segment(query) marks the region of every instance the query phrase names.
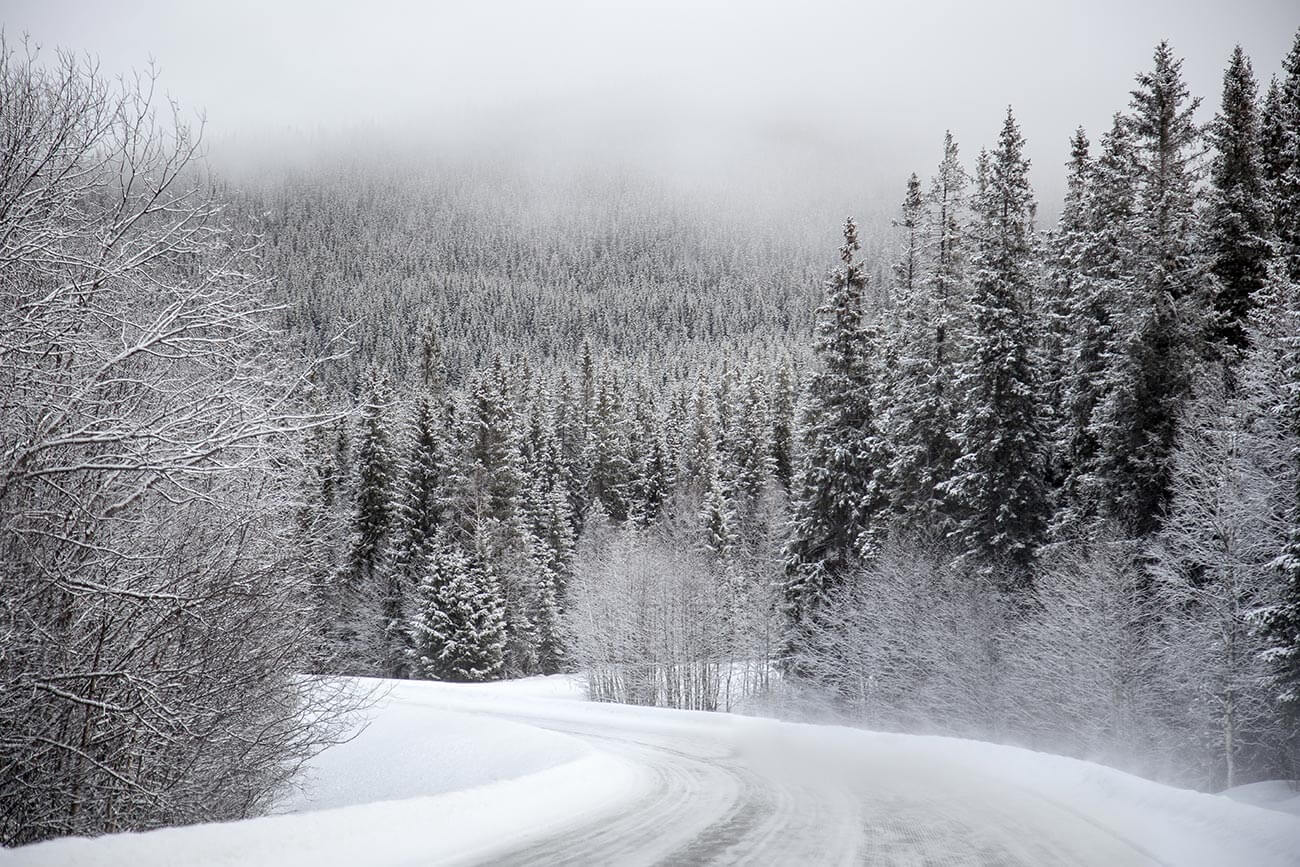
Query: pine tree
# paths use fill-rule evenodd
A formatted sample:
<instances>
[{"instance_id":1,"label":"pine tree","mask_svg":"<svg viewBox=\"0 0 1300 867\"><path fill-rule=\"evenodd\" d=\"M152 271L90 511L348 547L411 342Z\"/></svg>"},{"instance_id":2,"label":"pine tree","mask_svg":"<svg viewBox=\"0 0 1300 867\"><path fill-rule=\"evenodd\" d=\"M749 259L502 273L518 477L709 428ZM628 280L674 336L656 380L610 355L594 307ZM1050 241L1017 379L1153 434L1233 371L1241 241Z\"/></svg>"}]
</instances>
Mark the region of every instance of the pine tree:
<instances>
[{"instance_id":1,"label":"pine tree","mask_svg":"<svg viewBox=\"0 0 1300 867\"><path fill-rule=\"evenodd\" d=\"M558 673L563 669L567 655L561 621L563 612L560 597L560 579L552 561L553 553L543 541L535 538L530 540L530 593L528 597L527 616L533 630L535 646L534 651L536 669L539 673L548 675Z\"/></svg>"},{"instance_id":2,"label":"pine tree","mask_svg":"<svg viewBox=\"0 0 1300 867\"><path fill-rule=\"evenodd\" d=\"M719 417L717 400L704 382L696 379L687 408L686 430L677 475L685 487L697 494L701 494L706 485L722 422Z\"/></svg>"},{"instance_id":3,"label":"pine tree","mask_svg":"<svg viewBox=\"0 0 1300 867\"><path fill-rule=\"evenodd\" d=\"M535 664L535 633L527 614L533 589L528 577L530 552L522 510L527 481L523 471L521 449L522 432L515 400L507 388L506 362L497 355L488 367L473 377L464 399L457 438L461 447L451 475L451 540L472 552L472 560L490 572L504 601L506 646L505 669L510 675L530 674Z\"/></svg>"},{"instance_id":4,"label":"pine tree","mask_svg":"<svg viewBox=\"0 0 1300 867\"><path fill-rule=\"evenodd\" d=\"M1107 365L1102 397L1090 423L1099 448L1092 476L1096 499L1116 523L1136 538L1155 531L1169 500L1172 451L1179 417L1190 392L1192 368L1204 355L1210 284L1207 260L1196 250L1196 170L1193 162L1200 133L1192 118L1200 100L1190 99L1181 75L1182 60L1176 60L1166 42L1156 47L1154 71L1139 75L1128 120L1136 149L1139 186L1138 204L1131 222L1133 256L1130 271L1136 278L1118 346Z\"/></svg>"},{"instance_id":5,"label":"pine tree","mask_svg":"<svg viewBox=\"0 0 1300 867\"><path fill-rule=\"evenodd\" d=\"M700 519L704 530L704 547L714 562L719 564L730 565L738 555L740 546L739 531L739 521L734 509L734 485L720 465L719 456L715 453L711 460Z\"/></svg>"},{"instance_id":6,"label":"pine tree","mask_svg":"<svg viewBox=\"0 0 1300 867\"><path fill-rule=\"evenodd\" d=\"M431 324L426 328L422 340L421 349L420 382L424 392L436 398L441 398L447 387L447 379L445 363L436 328Z\"/></svg>"},{"instance_id":7,"label":"pine tree","mask_svg":"<svg viewBox=\"0 0 1300 867\"><path fill-rule=\"evenodd\" d=\"M1280 219L1275 207L1278 201L1273 191L1285 169L1286 112L1282 103L1282 91L1277 77L1273 76L1270 80L1268 89L1259 106L1259 143L1261 183L1264 187L1267 205L1271 220L1271 227L1275 232Z\"/></svg>"},{"instance_id":8,"label":"pine tree","mask_svg":"<svg viewBox=\"0 0 1300 867\"><path fill-rule=\"evenodd\" d=\"M386 667L389 662L386 644L390 624L401 620L403 600L401 580L387 567L386 554L393 525L395 472L386 412L392 398L382 374L376 372L371 375L368 397L361 408L361 431L356 457L358 469L351 527L351 542L347 566L344 571L341 594L344 641L357 647L353 656L362 665L373 664Z\"/></svg>"},{"instance_id":9,"label":"pine tree","mask_svg":"<svg viewBox=\"0 0 1300 867\"><path fill-rule=\"evenodd\" d=\"M1064 473L1053 534L1060 538L1088 530L1106 509L1104 488L1098 470L1101 428L1094 417L1103 398L1110 365L1120 359L1118 332L1130 318L1125 313L1127 300L1133 295L1133 241L1131 229L1138 195L1137 164L1128 123L1118 114L1110 130L1102 139L1100 155L1093 164L1082 195L1082 230L1072 238L1057 266L1069 272L1069 287L1060 300L1064 318L1061 328L1066 342L1057 443L1058 459Z\"/></svg>"},{"instance_id":10,"label":"pine tree","mask_svg":"<svg viewBox=\"0 0 1300 867\"><path fill-rule=\"evenodd\" d=\"M968 215L967 190L969 179L959 159L958 147L950 132L945 135L944 154L923 205L924 246L921 259L922 283L909 298L900 297L899 323L892 344L895 372L886 426L893 455L888 477L894 503L902 513L902 526L909 534L940 538L951 532L951 510L943 487L950 479L957 454L953 434L953 366L960 335L959 303L966 257L962 226Z\"/></svg>"},{"instance_id":11,"label":"pine tree","mask_svg":"<svg viewBox=\"0 0 1300 867\"><path fill-rule=\"evenodd\" d=\"M1028 178L1029 160L1023 156L1024 140L1009 108L996 151L987 158L975 204L972 292L968 304L973 315L964 356L957 369L956 386L965 397L957 423L957 440L962 453L947 489L958 506L959 523L956 535L965 551L988 563L1012 566L1023 579L1044 530L1048 502L1044 484L1044 442L1031 359L1032 340L1024 306L1034 279L1032 223L1035 210Z\"/></svg>"},{"instance_id":12,"label":"pine tree","mask_svg":"<svg viewBox=\"0 0 1300 867\"><path fill-rule=\"evenodd\" d=\"M1300 729L1300 288L1279 278L1270 291L1266 289L1261 320L1246 367L1246 387L1261 395L1259 418L1277 425L1279 442L1272 449L1287 466L1277 476L1290 475L1284 502L1274 511L1282 515L1285 527L1277 541L1275 556L1271 563L1280 587L1279 597L1256 615L1266 641L1265 661L1271 672L1273 694L1287 716L1293 732ZM1292 750L1300 750L1293 736Z\"/></svg>"},{"instance_id":13,"label":"pine tree","mask_svg":"<svg viewBox=\"0 0 1300 867\"><path fill-rule=\"evenodd\" d=\"M1265 125L1264 137L1266 176L1270 182L1268 190L1275 222L1276 254L1283 263L1285 277L1294 282L1300 282L1300 32L1297 33L1293 46L1283 63L1283 77L1278 87L1276 102L1266 102L1268 121Z\"/></svg>"},{"instance_id":14,"label":"pine tree","mask_svg":"<svg viewBox=\"0 0 1300 867\"><path fill-rule=\"evenodd\" d=\"M952 351L948 348L957 343L959 336L954 325L954 312L964 288L965 247L961 222L967 215L966 191L970 180L959 159L958 147L951 133L945 133L944 156L939 166L926 203L929 223L928 240L931 251L928 277L934 333L936 366L942 370L951 360Z\"/></svg>"},{"instance_id":15,"label":"pine tree","mask_svg":"<svg viewBox=\"0 0 1300 867\"><path fill-rule=\"evenodd\" d=\"M441 414L437 413L431 401L423 397L417 400L410 433L410 455L397 514L398 535L402 549L398 563L411 562L433 539L443 522L447 505L446 476L448 471L444 432L441 428Z\"/></svg>"},{"instance_id":16,"label":"pine tree","mask_svg":"<svg viewBox=\"0 0 1300 867\"><path fill-rule=\"evenodd\" d=\"M398 489L392 517L393 523L386 569L392 570L392 582L400 588L403 600L415 589L424 570L424 561L430 546L441 528L447 507L447 464L440 420L428 396L417 400L410 430L410 454L404 479ZM390 676L399 676L411 658L404 644L407 637L403 617L395 617L389 622Z\"/></svg>"},{"instance_id":17,"label":"pine tree","mask_svg":"<svg viewBox=\"0 0 1300 867\"><path fill-rule=\"evenodd\" d=\"M556 458L569 499L574 522L575 533L580 531L583 517L587 508L586 491L589 486L589 475L584 464L586 436L586 426L578 392L567 370L562 370L554 392L552 425L557 446Z\"/></svg>"},{"instance_id":18,"label":"pine tree","mask_svg":"<svg viewBox=\"0 0 1300 867\"><path fill-rule=\"evenodd\" d=\"M590 413L589 434L587 445L587 464L590 468L589 498L593 500L599 499L612 520L620 523L627 519L630 502L628 487L631 481L632 467L629 457L628 431L619 386L614 371L608 366L603 366L596 387L594 402Z\"/></svg>"},{"instance_id":19,"label":"pine tree","mask_svg":"<svg viewBox=\"0 0 1300 867\"><path fill-rule=\"evenodd\" d=\"M795 487L791 539L787 552L787 576L784 589L786 612L792 626L791 643L798 645L807 622L832 589L841 583L863 554L870 551L883 529L881 515L888 505L882 481L888 462L884 441L877 428L870 364L876 347L870 346L863 304L867 281L856 255L859 248L855 222L847 220L840 255L841 263L826 283L827 299L820 309L815 343L819 366L809 377L801 414L799 475Z\"/></svg>"},{"instance_id":20,"label":"pine tree","mask_svg":"<svg viewBox=\"0 0 1300 867\"><path fill-rule=\"evenodd\" d=\"M1048 475L1054 486L1061 487L1074 470L1070 445L1078 425L1071 415L1067 401L1075 342L1079 337L1075 312L1081 291L1086 282L1086 254L1091 227L1088 217L1088 197L1095 168L1090 153L1090 142L1084 129L1079 126L1070 140L1070 159L1067 164L1066 191L1061 215L1050 243L1048 278L1044 284L1044 301L1041 308L1045 321L1041 325L1040 380L1046 429L1050 432L1051 449Z\"/></svg>"},{"instance_id":21,"label":"pine tree","mask_svg":"<svg viewBox=\"0 0 1300 867\"><path fill-rule=\"evenodd\" d=\"M903 230L902 251L899 261L894 265L894 287L900 303L905 304L919 291L922 280L923 226L925 204L920 181L916 174L912 173L908 180L899 218L893 224Z\"/></svg>"},{"instance_id":22,"label":"pine tree","mask_svg":"<svg viewBox=\"0 0 1300 867\"><path fill-rule=\"evenodd\" d=\"M728 442L722 443L728 458L734 479L734 495L741 525L751 524L761 496L774 471L770 433L771 429L764 371L758 364L751 364L745 373L743 380L733 393L729 413L732 419L729 429Z\"/></svg>"},{"instance_id":23,"label":"pine tree","mask_svg":"<svg viewBox=\"0 0 1300 867\"><path fill-rule=\"evenodd\" d=\"M561 622L567 588L572 571L575 542L574 517L553 420L543 418L537 456L526 502L526 529L527 617L535 636L537 669L545 674L557 673L564 666L567 655Z\"/></svg>"},{"instance_id":24,"label":"pine tree","mask_svg":"<svg viewBox=\"0 0 1300 867\"><path fill-rule=\"evenodd\" d=\"M772 471L784 490L789 493L794 471L794 434L795 408L797 389L791 363L788 358L777 364L771 399L771 425Z\"/></svg>"},{"instance_id":25,"label":"pine tree","mask_svg":"<svg viewBox=\"0 0 1300 867\"><path fill-rule=\"evenodd\" d=\"M468 557L456 547L436 543L428 557L425 572L417 590L416 612L411 625L411 641L418 671L426 678L460 682L476 682L496 679L502 674L505 639L504 605L497 582L487 565L473 557Z\"/></svg>"},{"instance_id":26,"label":"pine tree","mask_svg":"<svg viewBox=\"0 0 1300 867\"><path fill-rule=\"evenodd\" d=\"M1212 340L1239 352L1245 348L1246 321L1258 294L1268 275L1270 217L1267 209L1261 172L1260 136L1256 107L1257 88L1250 62L1237 45L1225 73L1221 108L1208 131L1215 154L1210 173L1212 188L1208 204L1208 248L1213 260L1212 270L1218 279Z\"/></svg>"},{"instance_id":27,"label":"pine tree","mask_svg":"<svg viewBox=\"0 0 1300 867\"><path fill-rule=\"evenodd\" d=\"M652 423L643 429L642 448L634 475L635 480L632 492L632 507L630 516L640 526L644 527L654 523L659 517L674 483L670 462L663 437Z\"/></svg>"}]
</instances>

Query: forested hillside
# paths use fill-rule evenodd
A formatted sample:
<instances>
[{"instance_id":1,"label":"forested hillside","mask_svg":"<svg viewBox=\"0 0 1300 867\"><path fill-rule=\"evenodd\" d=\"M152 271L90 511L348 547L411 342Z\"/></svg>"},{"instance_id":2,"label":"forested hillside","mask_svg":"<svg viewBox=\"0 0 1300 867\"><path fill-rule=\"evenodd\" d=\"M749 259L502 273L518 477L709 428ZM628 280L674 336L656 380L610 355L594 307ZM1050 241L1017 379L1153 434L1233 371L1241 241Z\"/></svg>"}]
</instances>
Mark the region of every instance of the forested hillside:
<instances>
[{"instance_id":1,"label":"forested hillside","mask_svg":"<svg viewBox=\"0 0 1300 867\"><path fill-rule=\"evenodd\" d=\"M831 259L809 224L795 217L777 221L769 214L724 218L708 201L677 198L644 177L594 168L553 177L465 159L430 165L404 156L385 166L347 160L254 179L241 197L240 208L266 241L262 256L288 302L287 321L313 351L330 355L345 343L349 356L324 374L340 389L356 393L368 367L381 367L398 383L413 381L420 374L415 363L427 332L436 336L450 380L457 383L497 353L547 364L576 365L582 345L619 359L659 361L667 357L696 366L750 353L768 354L806 345L817 300L817 281ZM887 242L887 207L875 207L877 248Z\"/></svg>"},{"instance_id":2,"label":"forested hillside","mask_svg":"<svg viewBox=\"0 0 1300 867\"><path fill-rule=\"evenodd\" d=\"M890 220L873 219L867 251L852 219L819 302L809 276L824 255L761 224L711 223L634 188L607 187L599 208L586 188L545 206L528 190L361 173L320 180L294 179L262 195L268 259L283 273L290 327L317 350L350 322L354 351L319 383L324 406L357 401L359 418L317 435L303 521L320 548L321 602L337 619L321 647L350 661L348 671L472 681L581 667L597 695L616 700L708 708L828 699L850 717L875 726L1003 739L1098 758L1160 778L1213 788L1279 772L1293 760L1296 575L1297 416L1295 375L1300 49L1263 93L1240 51L1230 59L1213 122L1201 125L1172 47L1162 43L1109 128L1063 136L1069 190L1057 224L1040 227L1024 141L1013 111L991 122L993 147L967 155L951 135L937 140L931 170L906 178Z\"/></svg>"}]
</instances>

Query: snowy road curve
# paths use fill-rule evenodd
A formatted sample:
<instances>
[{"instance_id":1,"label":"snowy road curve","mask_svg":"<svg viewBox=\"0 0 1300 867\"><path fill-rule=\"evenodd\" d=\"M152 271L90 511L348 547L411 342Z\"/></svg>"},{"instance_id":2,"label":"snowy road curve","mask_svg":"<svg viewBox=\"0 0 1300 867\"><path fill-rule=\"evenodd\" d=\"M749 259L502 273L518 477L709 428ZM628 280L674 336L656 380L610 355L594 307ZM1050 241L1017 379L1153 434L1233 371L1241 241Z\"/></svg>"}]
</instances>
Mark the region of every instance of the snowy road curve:
<instances>
[{"instance_id":1,"label":"snowy road curve","mask_svg":"<svg viewBox=\"0 0 1300 867\"><path fill-rule=\"evenodd\" d=\"M548 678L482 686L360 681L383 690L361 735L316 757L301 791L281 803L282 815L92 839L64 839L0 853L0 863L20 867L175 867L354 867L362 865L536 865L752 864L763 865L1150 865L1294 867L1300 863L1300 818L1223 798L1160 785L1092 763L968 740L876 733L832 726L792 724L737 716L587 703L570 679Z\"/></svg>"},{"instance_id":2,"label":"snowy road curve","mask_svg":"<svg viewBox=\"0 0 1300 867\"><path fill-rule=\"evenodd\" d=\"M883 741L878 752L858 750L847 756L800 748L800 742L769 738L740 724L733 727L697 719L665 727L655 714L604 707L593 719L497 711L508 719L576 736L627 761L641 772L643 789L609 814L575 818L541 840L492 856L483 863L510 865L567 864L875 864L1132 865L1162 863L1139 844L1035 794L913 755L899 755Z\"/></svg>"}]
</instances>

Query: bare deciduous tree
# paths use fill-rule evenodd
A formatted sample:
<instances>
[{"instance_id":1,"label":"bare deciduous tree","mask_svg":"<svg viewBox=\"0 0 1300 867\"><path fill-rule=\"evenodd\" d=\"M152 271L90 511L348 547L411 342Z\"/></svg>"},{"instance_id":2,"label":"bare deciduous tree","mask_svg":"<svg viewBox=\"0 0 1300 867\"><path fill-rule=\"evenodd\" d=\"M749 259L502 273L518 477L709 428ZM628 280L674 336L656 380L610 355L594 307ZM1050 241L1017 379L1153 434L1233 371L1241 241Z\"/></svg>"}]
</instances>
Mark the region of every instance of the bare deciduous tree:
<instances>
[{"instance_id":1,"label":"bare deciduous tree","mask_svg":"<svg viewBox=\"0 0 1300 867\"><path fill-rule=\"evenodd\" d=\"M294 674L313 632L294 519L300 433L318 421L295 410L298 381L277 358L278 337L269 327L265 285L253 272L253 240L234 230L198 164L200 136L174 107L160 113L148 75L110 84L88 63L66 54L50 61L0 47L0 547L0 844L16 844L48 837L244 816L258 812L311 749L332 713L324 688Z\"/></svg>"}]
</instances>

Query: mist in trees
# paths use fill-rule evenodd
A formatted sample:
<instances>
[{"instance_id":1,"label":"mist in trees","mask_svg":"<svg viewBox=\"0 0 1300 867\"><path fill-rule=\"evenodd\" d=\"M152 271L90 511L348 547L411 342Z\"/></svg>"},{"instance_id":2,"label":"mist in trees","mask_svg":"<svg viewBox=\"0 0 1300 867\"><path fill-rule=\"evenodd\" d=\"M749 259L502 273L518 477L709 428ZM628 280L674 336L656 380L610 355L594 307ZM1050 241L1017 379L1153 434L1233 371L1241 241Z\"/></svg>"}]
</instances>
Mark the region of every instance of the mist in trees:
<instances>
[{"instance_id":1,"label":"mist in trees","mask_svg":"<svg viewBox=\"0 0 1300 867\"><path fill-rule=\"evenodd\" d=\"M401 313L397 341L419 349L378 351L394 391L380 402L353 360L325 379L362 417L326 481L355 477L354 538L366 513L418 516L419 532L390 527L370 581L372 640L388 643L370 671L466 680L579 669L599 699L711 709L821 707L866 725L994 738L1080 755L1189 785L1214 788L1285 772L1294 758L1295 541L1294 278L1286 241L1295 153L1294 58L1262 100L1248 59L1238 50L1228 60L1215 119L1202 129L1173 48L1162 42L1113 121L1094 141L1080 128L1068 137L1067 195L1057 224L1040 228L1024 138L1010 108L988 147L967 161L951 132L940 141L932 178L909 177L894 220L848 221L819 306L799 312L797 292L769 296L770 278L807 254L781 253L756 277L752 256L706 278L693 254L724 236L751 252L768 228L703 230L678 222L660 246L633 226L596 257L557 258L556 251L591 243L586 221L507 243L508 272L569 286L577 308L599 296L608 316L572 320L550 333L510 300L488 327L473 312L455 329ZM290 327L314 346L338 324L301 313L335 294L313 280L288 280ZM400 455L386 501L370 504L374 442ZM310 223L294 216L277 243L305 262L312 248L296 240ZM505 299L476 257L481 290L460 299ZM642 307L675 297L665 286L686 286L685 307ZM728 304L720 318L700 321L697 302ZM433 240L434 262L450 248Z\"/></svg>"}]
</instances>

